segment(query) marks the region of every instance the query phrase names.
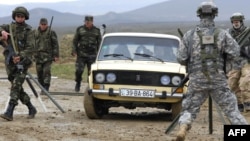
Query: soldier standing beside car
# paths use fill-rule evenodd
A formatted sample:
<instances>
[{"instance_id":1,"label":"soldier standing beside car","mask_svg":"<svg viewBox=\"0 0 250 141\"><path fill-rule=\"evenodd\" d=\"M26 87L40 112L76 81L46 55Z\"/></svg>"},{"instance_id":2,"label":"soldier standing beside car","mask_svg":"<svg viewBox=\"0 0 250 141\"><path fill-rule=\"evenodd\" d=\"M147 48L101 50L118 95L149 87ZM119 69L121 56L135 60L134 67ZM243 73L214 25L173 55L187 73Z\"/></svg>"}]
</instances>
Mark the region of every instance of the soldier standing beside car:
<instances>
[{"instance_id":1,"label":"soldier standing beside car","mask_svg":"<svg viewBox=\"0 0 250 141\"><path fill-rule=\"evenodd\" d=\"M75 91L78 92L80 91L81 82L82 80L82 75L86 64L87 65L88 73L88 75L89 75L91 67L91 64L95 61L97 53L101 40L101 34L100 29L93 25L93 16L85 16L85 24L81 26L77 27L73 40L72 55L75 56L76 56L75 73L75 79L76 83L75 87Z\"/></svg>"},{"instance_id":2,"label":"soldier standing beside car","mask_svg":"<svg viewBox=\"0 0 250 141\"><path fill-rule=\"evenodd\" d=\"M38 29L37 29L33 31L35 36L35 55L36 69L39 83L48 91L49 91L51 79L51 66L53 61L57 62L59 59L59 46L56 32L53 30L48 26L48 22L46 18L41 18L40 21Z\"/></svg>"},{"instance_id":3,"label":"soldier standing beside car","mask_svg":"<svg viewBox=\"0 0 250 141\"><path fill-rule=\"evenodd\" d=\"M11 83L10 98L7 109L4 114L1 114L0 117L1 117L9 121L13 121L13 112L15 108L18 104L19 99L23 104L27 105L29 111L28 118L34 118L37 111L35 107L31 103L29 95L25 92L23 88L23 84L25 80L28 69L32 63L32 58L31 54L33 47L32 43L33 41L32 31L32 27L24 22L29 19L29 13L25 7L20 7L15 8L12 12L12 18L14 21L10 24L5 24L0 26L0 33L3 39L8 44L4 51L6 72L7 72L8 78Z\"/></svg>"},{"instance_id":4,"label":"soldier standing beside car","mask_svg":"<svg viewBox=\"0 0 250 141\"><path fill-rule=\"evenodd\" d=\"M218 9L213 2L203 2L197 10L197 15L200 19L200 24L194 29L189 30L185 35L184 33L183 39L177 53L177 58L180 64L184 65L188 67L189 79L189 83L187 92L182 102L182 109L179 120L179 130L177 133L176 141L184 141L187 131L191 129L192 122L194 121L199 111L201 106L206 100L209 96L219 105L221 109L233 125L246 125L248 124L245 118L241 114L237 106L237 101L235 96L230 90L228 85L226 76L226 72L224 72L224 63L225 59L223 54L227 54L228 57L234 59L238 58L240 55L239 45L237 43L231 36L227 31L215 27L214 19L218 13Z\"/></svg>"},{"instance_id":5,"label":"soldier standing beside car","mask_svg":"<svg viewBox=\"0 0 250 141\"><path fill-rule=\"evenodd\" d=\"M235 40L239 43L241 52L241 57L242 57L239 63L235 63L234 65L240 64L239 65L239 66L232 70L228 73L228 81L229 85L232 90L236 95L238 103L238 107L241 112L248 111L250 111L250 79L249 81L250 73L250 63L249 65L250 57L250 28L245 26L244 23L244 15L238 12L233 14L230 18L232 24L232 28L229 29L229 32Z\"/></svg>"}]
</instances>

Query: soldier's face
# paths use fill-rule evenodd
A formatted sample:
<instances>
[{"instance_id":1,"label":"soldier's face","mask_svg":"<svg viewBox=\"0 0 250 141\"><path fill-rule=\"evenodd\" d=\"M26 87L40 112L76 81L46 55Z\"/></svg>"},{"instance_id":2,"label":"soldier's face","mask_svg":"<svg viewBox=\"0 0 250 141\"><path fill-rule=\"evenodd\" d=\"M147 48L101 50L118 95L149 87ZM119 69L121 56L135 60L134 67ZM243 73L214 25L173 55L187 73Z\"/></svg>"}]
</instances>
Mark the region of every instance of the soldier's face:
<instances>
[{"instance_id":1,"label":"soldier's face","mask_svg":"<svg viewBox=\"0 0 250 141\"><path fill-rule=\"evenodd\" d=\"M93 25L93 21L85 21L85 24L87 28L91 28Z\"/></svg>"},{"instance_id":2,"label":"soldier's face","mask_svg":"<svg viewBox=\"0 0 250 141\"><path fill-rule=\"evenodd\" d=\"M45 23L40 23L40 25L39 26L41 31L43 31L47 29L48 25Z\"/></svg>"},{"instance_id":3,"label":"soldier's face","mask_svg":"<svg viewBox=\"0 0 250 141\"><path fill-rule=\"evenodd\" d=\"M16 14L15 17L15 21L18 23L23 23L25 20L25 16L21 14Z\"/></svg>"},{"instance_id":4,"label":"soldier's face","mask_svg":"<svg viewBox=\"0 0 250 141\"><path fill-rule=\"evenodd\" d=\"M234 20L232 24L234 25L232 26L236 29L239 29L241 26L241 22L238 20Z\"/></svg>"}]
</instances>

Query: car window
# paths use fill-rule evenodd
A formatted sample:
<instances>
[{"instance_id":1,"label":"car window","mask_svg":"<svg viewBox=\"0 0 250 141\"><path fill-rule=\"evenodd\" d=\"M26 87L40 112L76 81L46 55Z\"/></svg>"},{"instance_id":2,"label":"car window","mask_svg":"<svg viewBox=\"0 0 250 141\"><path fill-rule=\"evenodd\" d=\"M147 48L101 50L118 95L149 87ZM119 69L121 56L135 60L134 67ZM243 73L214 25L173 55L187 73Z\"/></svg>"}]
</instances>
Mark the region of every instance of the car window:
<instances>
[{"instance_id":1,"label":"car window","mask_svg":"<svg viewBox=\"0 0 250 141\"><path fill-rule=\"evenodd\" d=\"M110 36L112 37L108 37L104 38L103 42L100 48L100 53L99 51L98 59L99 61L104 60L126 60L129 58L133 59L135 61L157 61L156 57L157 58L159 58L167 62L177 62L176 57L176 55L177 49L179 45L179 41L175 39L165 38L142 37L134 37L128 36L130 37L122 36ZM146 54L144 55L139 55L141 54Z\"/></svg>"}]
</instances>

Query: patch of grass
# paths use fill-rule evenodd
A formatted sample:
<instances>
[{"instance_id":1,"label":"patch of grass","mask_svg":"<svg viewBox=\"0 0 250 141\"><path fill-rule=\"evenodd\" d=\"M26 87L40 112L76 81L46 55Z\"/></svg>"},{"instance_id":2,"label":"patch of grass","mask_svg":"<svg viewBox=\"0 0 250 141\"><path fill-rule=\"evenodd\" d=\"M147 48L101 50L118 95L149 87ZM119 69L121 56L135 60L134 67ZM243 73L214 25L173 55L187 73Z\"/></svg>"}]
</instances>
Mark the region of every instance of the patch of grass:
<instances>
[{"instance_id":1,"label":"patch of grass","mask_svg":"<svg viewBox=\"0 0 250 141\"><path fill-rule=\"evenodd\" d=\"M56 76L60 78L68 79L72 79L73 81L75 78L75 63L65 63L61 64L57 63L53 63L51 71L52 72L52 76ZM85 69L82 78L83 76L83 82L87 82L87 69L85 66Z\"/></svg>"}]
</instances>

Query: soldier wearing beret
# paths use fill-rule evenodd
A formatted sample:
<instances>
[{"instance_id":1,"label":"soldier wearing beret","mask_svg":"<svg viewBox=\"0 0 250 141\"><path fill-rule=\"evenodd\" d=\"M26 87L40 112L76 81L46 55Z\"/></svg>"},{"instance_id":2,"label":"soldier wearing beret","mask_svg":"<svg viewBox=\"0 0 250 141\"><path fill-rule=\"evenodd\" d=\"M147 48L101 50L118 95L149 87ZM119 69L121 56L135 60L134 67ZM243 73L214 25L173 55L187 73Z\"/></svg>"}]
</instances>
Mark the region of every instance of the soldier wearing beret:
<instances>
[{"instance_id":1,"label":"soldier wearing beret","mask_svg":"<svg viewBox=\"0 0 250 141\"><path fill-rule=\"evenodd\" d=\"M75 73L75 79L76 83L75 87L75 91L78 92L80 91L81 82L82 80L82 75L85 67L86 65L88 70L88 74L89 74L91 67L91 65L95 60L99 47L101 40L101 34L100 29L93 25L93 16L87 15L89 16L85 16L84 25L77 27L73 40L72 53L73 56L76 56L76 60L75 67L76 68Z\"/></svg>"},{"instance_id":2,"label":"soldier wearing beret","mask_svg":"<svg viewBox=\"0 0 250 141\"><path fill-rule=\"evenodd\" d=\"M35 30L34 29L35 41L35 48L36 52L35 54L36 70L38 78L39 83L48 91L49 91L51 79L51 66L54 60L56 63L59 59L59 45L56 32L53 30L51 28L48 24L48 20L45 18L41 18L39 23L39 27Z\"/></svg>"}]
</instances>

